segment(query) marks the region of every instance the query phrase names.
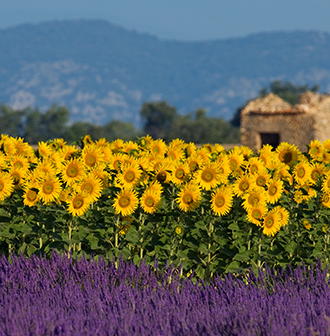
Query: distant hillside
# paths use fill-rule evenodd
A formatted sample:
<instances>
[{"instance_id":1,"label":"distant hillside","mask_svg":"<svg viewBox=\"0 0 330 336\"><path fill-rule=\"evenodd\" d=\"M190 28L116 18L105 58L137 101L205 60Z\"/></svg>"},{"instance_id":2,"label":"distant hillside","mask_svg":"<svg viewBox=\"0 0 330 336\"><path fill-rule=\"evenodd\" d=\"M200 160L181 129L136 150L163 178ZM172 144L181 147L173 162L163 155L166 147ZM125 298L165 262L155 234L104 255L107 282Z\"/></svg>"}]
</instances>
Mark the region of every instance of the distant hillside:
<instances>
[{"instance_id":1,"label":"distant hillside","mask_svg":"<svg viewBox=\"0 0 330 336\"><path fill-rule=\"evenodd\" d=\"M209 116L216 116L230 119L238 106L256 95L261 88L275 79L290 81L299 84L320 85L320 92L330 91L330 34L314 31L279 32L254 34L246 37L200 42L183 42L162 40L152 36L127 30L102 20L79 20L77 21L61 21L22 25L12 28L0 30L0 101L17 108L22 108L28 105L44 110L54 103L67 106L72 113L73 120L83 120L101 124L113 119L118 119L138 123L140 108L143 102L164 99L183 113L192 111L199 107L205 107Z\"/></svg>"}]
</instances>

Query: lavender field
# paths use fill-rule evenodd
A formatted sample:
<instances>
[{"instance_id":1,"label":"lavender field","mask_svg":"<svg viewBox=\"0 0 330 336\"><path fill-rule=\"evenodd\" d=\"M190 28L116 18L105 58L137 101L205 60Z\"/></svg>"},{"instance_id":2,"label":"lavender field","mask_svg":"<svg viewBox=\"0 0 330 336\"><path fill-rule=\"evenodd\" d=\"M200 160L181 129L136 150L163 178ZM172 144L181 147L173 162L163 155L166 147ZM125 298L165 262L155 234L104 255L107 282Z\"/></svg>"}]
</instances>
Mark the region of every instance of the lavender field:
<instances>
[{"instance_id":1,"label":"lavender field","mask_svg":"<svg viewBox=\"0 0 330 336\"><path fill-rule=\"evenodd\" d=\"M311 269L299 268L280 272L276 276L269 270L259 274L258 278L253 275L240 279L230 275L224 278L216 277L212 285L201 281L194 284L190 279L183 280L169 267L163 272L158 272L146 265L137 266L132 263L119 261L116 268L114 263L102 259L89 261L85 259L77 260L54 253L51 259L33 257L12 256L10 261L2 255L0 261L0 335L152 335L330 335L330 292L326 270L321 270L321 265L316 265Z\"/></svg>"}]
</instances>

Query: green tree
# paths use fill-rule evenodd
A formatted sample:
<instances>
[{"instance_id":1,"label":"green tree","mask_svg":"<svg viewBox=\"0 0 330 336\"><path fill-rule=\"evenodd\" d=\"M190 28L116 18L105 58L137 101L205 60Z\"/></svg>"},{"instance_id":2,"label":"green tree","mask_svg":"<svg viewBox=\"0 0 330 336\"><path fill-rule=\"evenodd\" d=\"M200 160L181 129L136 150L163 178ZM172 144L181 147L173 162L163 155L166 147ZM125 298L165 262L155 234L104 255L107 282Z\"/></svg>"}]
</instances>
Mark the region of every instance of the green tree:
<instances>
[{"instance_id":1,"label":"green tree","mask_svg":"<svg viewBox=\"0 0 330 336\"><path fill-rule=\"evenodd\" d=\"M10 107L6 105L2 104L1 106L0 104L0 130L1 134L5 134L9 135L13 137L22 137L24 134L24 117L26 113L26 110L17 110L17 111Z\"/></svg>"},{"instance_id":2,"label":"green tree","mask_svg":"<svg viewBox=\"0 0 330 336\"><path fill-rule=\"evenodd\" d=\"M187 142L193 142L197 144L214 143L239 143L239 130L226 121L221 118L217 118L207 117L205 109L199 108L194 112L178 117L169 131L168 138L174 139L175 138L179 138Z\"/></svg>"},{"instance_id":3,"label":"green tree","mask_svg":"<svg viewBox=\"0 0 330 336\"><path fill-rule=\"evenodd\" d=\"M169 128L170 130L178 116L176 108L168 104L167 101L161 101L159 102L148 102L144 103L140 111L141 119L142 117L143 131L144 133L149 135L155 139L163 139L167 142L169 140L167 136Z\"/></svg>"},{"instance_id":4,"label":"green tree","mask_svg":"<svg viewBox=\"0 0 330 336\"><path fill-rule=\"evenodd\" d=\"M36 144L41 141L46 141L50 139L60 138L64 138L67 132L67 125L69 121L70 113L68 109L64 106L58 106L54 103L45 113L41 113L37 108L33 110L28 108L25 112L25 119L23 136L26 141L31 144Z\"/></svg>"},{"instance_id":5,"label":"green tree","mask_svg":"<svg viewBox=\"0 0 330 336\"><path fill-rule=\"evenodd\" d=\"M112 120L104 126L104 130L105 138L109 141L113 141L119 139L121 139L125 141L134 140L135 140L138 134L133 124L129 122L126 122L118 120Z\"/></svg>"}]
</instances>

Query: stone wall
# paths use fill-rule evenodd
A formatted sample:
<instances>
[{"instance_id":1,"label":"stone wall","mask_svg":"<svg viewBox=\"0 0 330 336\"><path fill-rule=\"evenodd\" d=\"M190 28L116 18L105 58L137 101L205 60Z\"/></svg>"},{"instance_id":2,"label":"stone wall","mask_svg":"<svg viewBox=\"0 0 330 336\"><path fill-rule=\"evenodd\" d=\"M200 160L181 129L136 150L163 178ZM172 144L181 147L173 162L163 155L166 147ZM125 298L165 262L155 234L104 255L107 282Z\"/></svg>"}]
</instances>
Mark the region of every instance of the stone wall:
<instances>
[{"instance_id":1,"label":"stone wall","mask_svg":"<svg viewBox=\"0 0 330 336\"><path fill-rule=\"evenodd\" d=\"M270 94L264 98L260 98L250 102L242 111L241 118L241 144L249 147L255 151L259 150L262 146L262 135L264 140L266 135L270 135L279 134L279 142L287 142L291 144L295 144L301 151L305 151L308 144L313 140L317 139L323 141L330 138L330 96L310 92L306 92L300 96L300 103L292 107L274 94Z\"/></svg>"}]
</instances>

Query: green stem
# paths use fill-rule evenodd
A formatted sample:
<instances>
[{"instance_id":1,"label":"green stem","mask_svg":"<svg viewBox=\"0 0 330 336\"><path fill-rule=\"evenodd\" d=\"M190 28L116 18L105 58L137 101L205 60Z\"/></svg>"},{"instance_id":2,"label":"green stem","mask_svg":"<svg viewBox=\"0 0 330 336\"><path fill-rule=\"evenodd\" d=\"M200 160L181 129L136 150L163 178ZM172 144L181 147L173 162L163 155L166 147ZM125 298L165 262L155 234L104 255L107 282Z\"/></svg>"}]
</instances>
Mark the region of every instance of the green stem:
<instances>
[{"instance_id":1,"label":"green stem","mask_svg":"<svg viewBox=\"0 0 330 336\"><path fill-rule=\"evenodd\" d=\"M69 244L68 253L68 257L69 255L72 247L71 243L72 235L72 216L71 219L69 222L68 233Z\"/></svg>"},{"instance_id":2,"label":"green stem","mask_svg":"<svg viewBox=\"0 0 330 336\"><path fill-rule=\"evenodd\" d=\"M258 245L258 258L257 265L259 269L261 266L261 232L263 231L259 230Z\"/></svg>"}]
</instances>

